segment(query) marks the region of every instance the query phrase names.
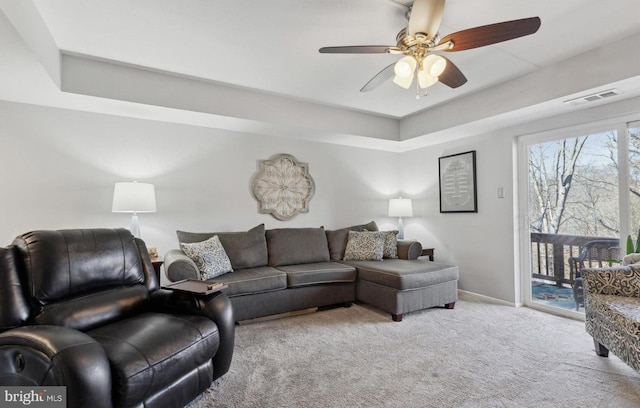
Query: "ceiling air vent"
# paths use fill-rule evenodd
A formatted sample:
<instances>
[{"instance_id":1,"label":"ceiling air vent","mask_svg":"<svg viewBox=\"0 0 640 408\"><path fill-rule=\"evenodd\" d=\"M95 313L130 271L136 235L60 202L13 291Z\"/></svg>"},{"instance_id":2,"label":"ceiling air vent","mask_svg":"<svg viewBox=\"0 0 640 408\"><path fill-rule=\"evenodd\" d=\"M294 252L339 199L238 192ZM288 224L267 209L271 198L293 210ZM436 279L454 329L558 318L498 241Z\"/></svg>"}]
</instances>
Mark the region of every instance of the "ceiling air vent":
<instances>
[{"instance_id":1,"label":"ceiling air vent","mask_svg":"<svg viewBox=\"0 0 640 408\"><path fill-rule=\"evenodd\" d=\"M565 104L576 105L580 105L586 103L593 102L612 97L621 94L620 90L614 89L611 89L603 91L597 93L586 95L576 98L564 101Z\"/></svg>"}]
</instances>

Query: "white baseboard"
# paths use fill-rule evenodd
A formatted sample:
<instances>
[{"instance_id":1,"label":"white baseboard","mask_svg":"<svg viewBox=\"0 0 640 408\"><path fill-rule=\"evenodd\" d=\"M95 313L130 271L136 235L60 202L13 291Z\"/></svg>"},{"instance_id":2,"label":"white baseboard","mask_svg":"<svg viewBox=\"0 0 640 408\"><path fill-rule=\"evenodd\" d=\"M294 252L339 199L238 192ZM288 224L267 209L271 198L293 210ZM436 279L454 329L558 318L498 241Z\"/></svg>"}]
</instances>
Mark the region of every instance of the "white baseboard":
<instances>
[{"instance_id":1,"label":"white baseboard","mask_svg":"<svg viewBox=\"0 0 640 408\"><path fill-rule=\"evenodd\" d=\"M463 300L475 300L490 303L508 306L515 307L520 307L524 305L522 303L518 303L510 302L495 298L480 294L472 292L462 290L458 289L458 296Z\"/></svg>"}]
</instances>

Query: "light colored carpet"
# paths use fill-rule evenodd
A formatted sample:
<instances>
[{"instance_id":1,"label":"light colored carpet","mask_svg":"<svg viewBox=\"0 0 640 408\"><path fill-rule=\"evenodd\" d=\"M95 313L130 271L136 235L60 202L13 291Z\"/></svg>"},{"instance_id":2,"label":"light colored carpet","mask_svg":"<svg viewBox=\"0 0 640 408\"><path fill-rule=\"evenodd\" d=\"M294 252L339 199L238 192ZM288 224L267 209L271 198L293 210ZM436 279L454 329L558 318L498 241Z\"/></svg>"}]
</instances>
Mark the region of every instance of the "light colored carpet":
<instances>
[{"instance_id":1,"label":"light colored carpet","mask_svg":"<svg viewBox=\"0 0 640 408\"><path fill-rule=\"evenodd\" d=\"M189 405L190 408L213 407L477 407L640 407L640 375L612 355L606 358L596 356L591 338L584 330L584 323L524 308L516 308L461 299L453 310L436 308L406 315L401 323L392 322L389 315L362 305L237 326L234 358L230 372Z\"/></svg>"}]
</instances>

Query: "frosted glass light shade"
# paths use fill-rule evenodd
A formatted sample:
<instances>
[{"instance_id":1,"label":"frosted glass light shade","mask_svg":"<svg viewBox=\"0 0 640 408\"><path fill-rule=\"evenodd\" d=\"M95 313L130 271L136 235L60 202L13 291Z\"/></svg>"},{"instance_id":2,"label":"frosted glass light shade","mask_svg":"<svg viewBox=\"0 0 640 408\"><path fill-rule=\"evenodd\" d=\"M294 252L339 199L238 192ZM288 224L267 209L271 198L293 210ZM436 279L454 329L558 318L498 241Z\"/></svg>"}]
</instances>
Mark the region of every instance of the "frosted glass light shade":
<instances>
[{"instance_id":1,"label":"frosted glass light shade","mask_svg":"<svg viewBox=\"0 0 640 408\"><path fill-rule=\"evenodd\" d=\"M425 59L423 63L424 68L426 69L429 75L436 78L441 75L444 71L447 64L447 60L442 57L438 55L433 54L429 54Z\"/></svg>"},{"instance_id":2,"label":"frosted glass light shade","mask_svg":"<svg viewBox=\"0 0 640 408\"><path fill-rule=\"evenodd\" d=\"M397 61L394 67L394 72L397 77L405 79L406 78L412 78L417 64L416 60L410 56L406 56Z\"/></svg>"},{"instance_id":3,"label":"frosted glass light shade","mask_svg":"<svg viewBox=\"0 0 640 408\"><path fill-rule=\"evenodd\" d=\"M112 212L137 213L152 212L156 212L155 186L149 183L127 182L119 182L115 183L112 206Z\"/></svg>"},{"instance_id":4,"label":"frosted glass light shade","mask_svg":"<svg viewBox=\"0 0 640 408\"><path fill-rule=\"evenodd\" d=\"M426 69L423 69L418 72L418 80L420 88L425 89L433 85L438 82L438 78L433 76L429 75Z\"/></svg>"},{"instance_id":5,"label":"frosted glass light shade","mask_svg":"<svg viewBox=\"0 0 640 408\"><path fill-rule=\"evenodd\" d=\"M416 60L410 56L406 56L398 60L394 66L394 71L395 75L393 81L395 83L403 88L408 89L413 81L414 74L417 64Z\"/></svg>"},{"instance_id":6,"label":"frosted glass light shade","mask_svg":"<svg viewBox=\"0 0 640 408\"><path fill-rule=\"evenodd\" d=\"M411 76L407 78L402 78L398 76L395 76L393 80L394 83L406 89L408 89L411 85L413 81L413 76Z\"/></svg>"},{"instance_id":7,"label":"frosted glass light shade","mask_svg":"<svg viewBox=\"0 0 640 408\"><path fill-rule=\"evenodd\" d=\"M389 199L389 209L388 216L393 217L409 217L413 216L412 201L411 199L396 198L398 199Z\"/></svg>"}]
</instances>

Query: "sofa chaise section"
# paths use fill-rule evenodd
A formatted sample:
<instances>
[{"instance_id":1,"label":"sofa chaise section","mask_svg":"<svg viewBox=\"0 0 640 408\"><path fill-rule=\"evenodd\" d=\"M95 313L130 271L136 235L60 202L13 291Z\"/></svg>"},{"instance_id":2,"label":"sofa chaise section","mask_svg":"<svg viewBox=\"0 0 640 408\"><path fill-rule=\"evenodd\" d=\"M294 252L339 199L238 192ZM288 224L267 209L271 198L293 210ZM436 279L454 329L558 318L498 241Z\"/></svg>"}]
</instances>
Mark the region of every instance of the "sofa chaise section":
<instances>
[{"instance_id":1,"label":"sofa chaise section","mask_svg":"<svg viewBox=\"0 0 640 408\"><path fill-rule=\"evenodd\" d=\"M458 266L423 260L389 259L381 262L377 261L351 261L347 263L354 266L358 269L358 279L356 289L356 295L357 299L390 313L394 321L401 321L404 314L437 306L443 306L450 309L454 308L457 296Z\"/></svg>"}]
</instances>

